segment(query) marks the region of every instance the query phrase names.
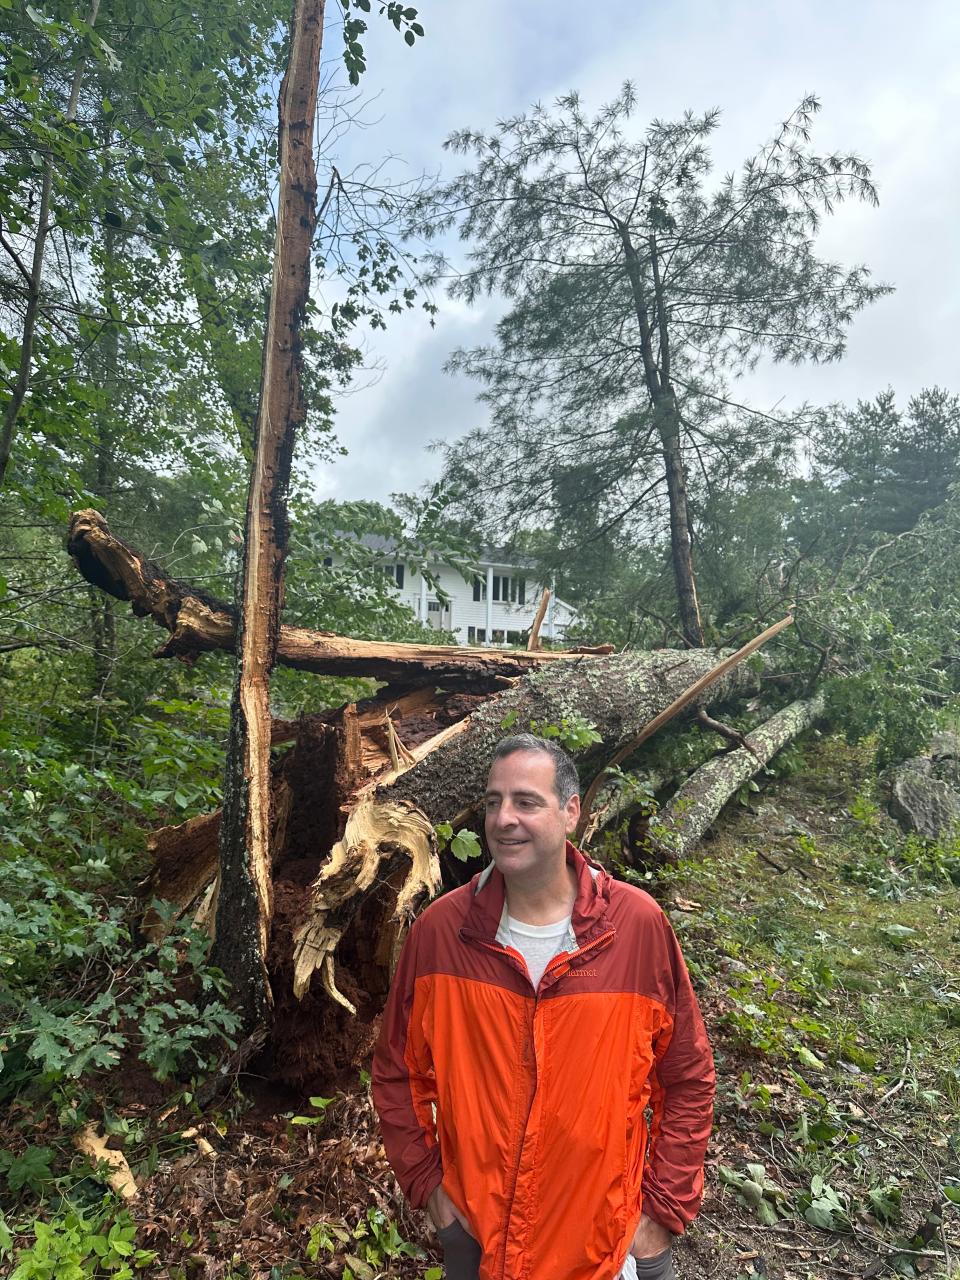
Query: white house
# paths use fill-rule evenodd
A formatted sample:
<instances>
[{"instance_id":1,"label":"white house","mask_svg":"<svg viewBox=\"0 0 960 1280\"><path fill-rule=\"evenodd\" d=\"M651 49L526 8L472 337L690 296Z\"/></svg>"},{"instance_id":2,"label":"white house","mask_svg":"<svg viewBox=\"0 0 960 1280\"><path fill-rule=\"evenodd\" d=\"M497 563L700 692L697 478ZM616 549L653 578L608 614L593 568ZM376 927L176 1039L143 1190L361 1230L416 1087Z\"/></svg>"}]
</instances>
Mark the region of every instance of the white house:
<instances>
[{"instance_id":1,"label":"white house","mask_svg":"<svg viewBox=\"0 0 960 1280\"><path fill-rule=\"evenodd\" d=\"M429 563L429 571L448 600L442 601L437 591L418 570L391 557L387 540L367 535L363 542L377 550L377 543L383 543L383 569L395 583L401 599L411 607L418 618L436 629L454 632L459 644L467 646L522 646L534 621L543 590L532 564L491 548L478 562L479 573L470 584L456 570L438 563ZM552 594L540 633L543 639L563 643L568 628L579 619L573 607Z\"/></svg>"}]
</instances>

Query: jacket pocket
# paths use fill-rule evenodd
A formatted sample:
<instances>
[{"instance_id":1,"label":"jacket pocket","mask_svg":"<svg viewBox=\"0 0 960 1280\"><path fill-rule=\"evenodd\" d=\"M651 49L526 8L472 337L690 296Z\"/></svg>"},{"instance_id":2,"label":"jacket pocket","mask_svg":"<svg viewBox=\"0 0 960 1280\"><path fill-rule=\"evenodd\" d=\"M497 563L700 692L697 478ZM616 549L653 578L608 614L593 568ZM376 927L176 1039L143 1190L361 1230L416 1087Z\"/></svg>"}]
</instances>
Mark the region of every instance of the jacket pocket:
<instances>
[{"instance_id":1,"label":"jacket pocket","mask_svg":"<svg viewBox=\"0 0 960 1280\"><path fill-rule=\"evenodd\" d=\"M467 1232L457 1218L451 1224L438 1230L438 1240L443 1251L445 1273L448 1280L478 1280L480 1262L482 1254L479 1242Z\"/></svg>"},{"instance_id":2,"label":"jacket pocket","mask_svg":"<svg viewBox=\"0 0 960 1280\"><path fill-rule=\"evenodd\" d=\"M675 1280L675 1273L672 1262L672 1246L668 1248L659 1254L646 1258L633 1256L636 1269L637 1280Z\"/></svg>"}]
</instances>

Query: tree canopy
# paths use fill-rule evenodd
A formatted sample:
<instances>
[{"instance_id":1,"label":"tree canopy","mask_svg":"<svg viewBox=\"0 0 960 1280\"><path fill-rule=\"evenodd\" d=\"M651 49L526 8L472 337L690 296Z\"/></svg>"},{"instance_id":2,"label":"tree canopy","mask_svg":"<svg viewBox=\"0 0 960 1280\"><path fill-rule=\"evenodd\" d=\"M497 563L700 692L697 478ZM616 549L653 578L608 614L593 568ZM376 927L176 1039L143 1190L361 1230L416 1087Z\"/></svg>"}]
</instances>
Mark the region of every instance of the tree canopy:
<instances>
[{"instance_id":1,"label":"tree canopy","mask_svg":"<svg viewBox=\"0 0 960 1280\"><path fill-rule=\"evenodd\" d=\"M505 122L491 135L465 130L450 137L447 147L473 162L429 201L421 201L419 228L432 235L456 228L466 247L462 264L435 263L453 295L473 302L482 292L501 294L511 305L496 327L495 344L456 353L450 364L480 379L492 426L450 450L453 470L475 468L480 452L493 459L502 481L487 518L520 524L526 512L551 507L553 478L573 465L593 468L588 491L604 495L608 523L656 512L656 495L665 490L682 630L691 644L703 640L695 583L688 490L694 473L708 485L713 473L774 457L791 442L797 426L791 417L757 411L737 400L728 381L767 356L776 361L830 361L842 356L851 317L888 290L862 266L845 267L817 256L816 237L823 220L845 199L877 202L869 165L854 153L819 154L811 143L817 98L807 97L738 172L714 177L708 140L721 121L717 110L671 122L656 120L638 135L631 125L636 93L628 83L612 102L590 117L575 94Z\"/></svg>"}]
</instances>

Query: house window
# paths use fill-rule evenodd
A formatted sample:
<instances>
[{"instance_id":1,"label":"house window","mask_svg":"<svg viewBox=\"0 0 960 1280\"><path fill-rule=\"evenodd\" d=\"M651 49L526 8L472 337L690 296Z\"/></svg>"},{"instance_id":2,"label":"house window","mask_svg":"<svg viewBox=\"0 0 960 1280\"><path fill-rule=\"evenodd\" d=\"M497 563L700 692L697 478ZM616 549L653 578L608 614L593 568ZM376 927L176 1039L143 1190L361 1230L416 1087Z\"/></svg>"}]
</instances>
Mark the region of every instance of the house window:
<instances>
[{"instance_id":1,"label":"house window","mask_svg":"<svg viewBox=\"0 0 960 1280\"><path fill-rule=\"evenodd\" d=\"M474 645L477 639L476 632L476 627L472 626L468 626L467 631L467 637L468 645Z\"/></svg>"},{"instance_id":2,"label":"house window","mask_svg":"<svg viewBox=\"0 0 960 1280\"><path fill-rule=\"evenodd\" d=\"M486 599L486 581L479 576L475 576L473 582L473 601L478 602Z\"/></svg>"},{"instance_id":3,"label":"house window","mask_svg":"<svg viewBox=\"0 0 960 1280\"><path fill-rule=\"evenodd\" d=\"M441 610L441 604L439 601L431 600L428 603L428 612L435 613L439 613Z\"/></svg>"},{"instance_id":4,"label":"house window","mask_svg":"<svg viewBox=\"0 0 960 1280\"><path fill-rule=\"evenodd\" d=\"M521 605L525 605L526 586L525 578L518 578L518 603Z\"/></svg>"},{"instance_id":5,"label":"house window","mask_svg":"<svg viewBox=\"0 0 960 1280\"><path fill-rule=\"evenodd\" d=\"M381 572L387 577L391 578L395 583L397 587L402 589L404 585L405 567L403 563L395 563L380 566Z\"/></svg>"},{"instance_id":6,"label":"house window","mask_svg":"<svg viewBox=\"0 0 960 1280\"><path fill-rule=\"evenodd\" d=\"M486 643L486 628L477 628L476 635L478 643L482 644Z\"/></svg>"},{"instance_id":7,"label":"house window","mask_svg":"<svg viewBox=\"0 0 960 1280\"><path fill-rule=\"evenodd\" d=\"M503 644L505 641L505 632L501 629L494 629L492 632L492 642L495 644Z\"/></svg>"},{"instance_id":8,"label":"house window","mask_svg":"<svg viewBox=\"0 0 960 1280\"><path fill-rule=\"evenodd\" d=\"M332 557L328 556L323 559L323 563L324 567L332 567L333 563Z\"/></svg>"}]
</instances>

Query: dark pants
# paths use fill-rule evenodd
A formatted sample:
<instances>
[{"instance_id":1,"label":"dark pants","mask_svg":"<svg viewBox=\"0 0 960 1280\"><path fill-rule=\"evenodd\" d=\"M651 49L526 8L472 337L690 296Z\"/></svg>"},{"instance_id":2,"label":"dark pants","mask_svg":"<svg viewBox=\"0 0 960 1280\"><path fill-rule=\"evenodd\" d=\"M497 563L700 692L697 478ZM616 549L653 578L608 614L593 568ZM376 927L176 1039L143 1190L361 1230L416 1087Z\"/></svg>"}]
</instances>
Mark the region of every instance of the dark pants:
<instances>
[{"instance_id":1,"label":"dark pants","mask_svg":"<svg viewBox=\"0 0 960 1280\"><path fill-rule=\"evenodd\" d=\"M668 1248L660 1254L651 1257L634 1259L637 1271L637 1280L676 1280L676 1274L673 1267L672 1248Z\"/></svg>"},{"instance_id":2,"label":"dark pants","mask_svg":"<svg viewBox=\"0 0 960 1280\"><path fill-rule=\"evenodd\" d=\"M479 1243L464 1228L457 1219L449 1225L439 1230L438 1239L443 1251L446 1280L478 1280L481 1251ZM672 1249L668 1249L655 1257L635 1259L638 1280L676 1280L672 1262ZM544 1276L543 1280L553 1280Z\"/></svg>"},{"instance_id":3,"label":"dark pants","mask_svg":"<svg viewBox=\"0 0 960 1280\"><path fill-rule=\"evenodd\" d=\"M438 1239L443 1251L445 1273L448 1280L478 1280L482 1252L479 1242L465 1230L459 1220L455 1219L452 1223L438 1231Z\"/></svg>"}]
</instances>

